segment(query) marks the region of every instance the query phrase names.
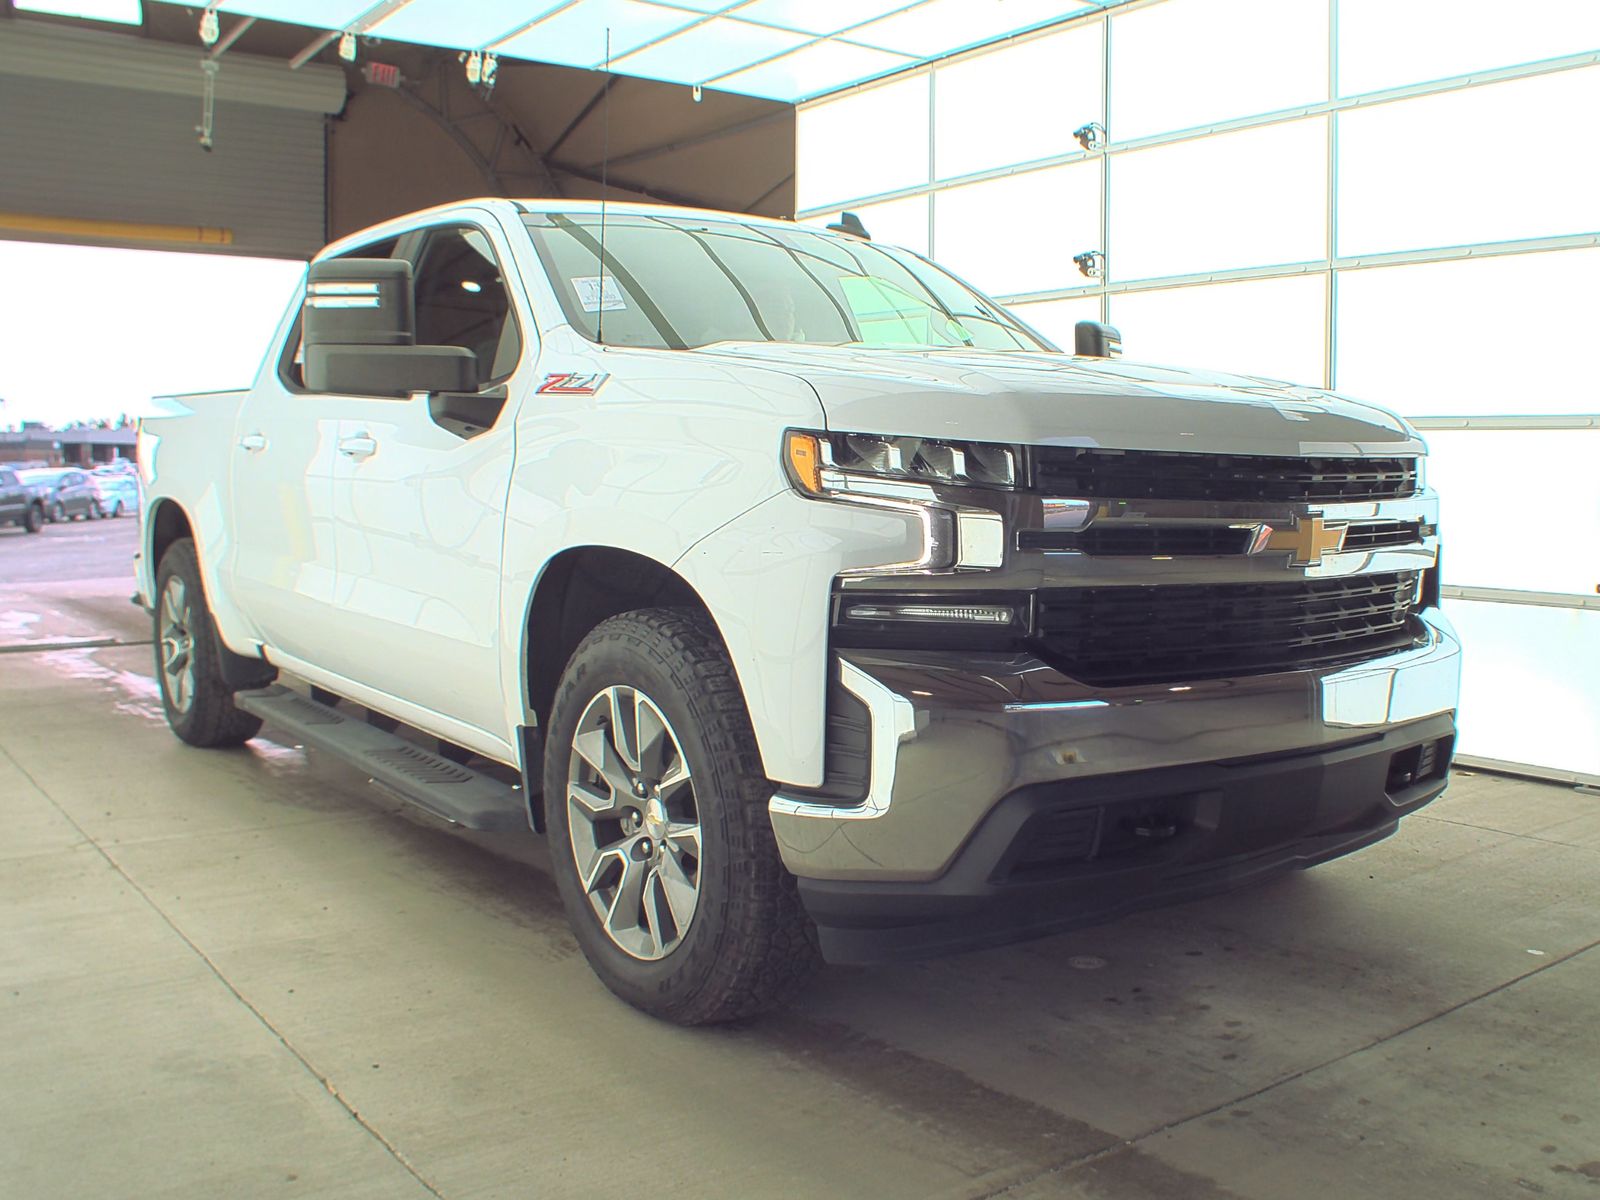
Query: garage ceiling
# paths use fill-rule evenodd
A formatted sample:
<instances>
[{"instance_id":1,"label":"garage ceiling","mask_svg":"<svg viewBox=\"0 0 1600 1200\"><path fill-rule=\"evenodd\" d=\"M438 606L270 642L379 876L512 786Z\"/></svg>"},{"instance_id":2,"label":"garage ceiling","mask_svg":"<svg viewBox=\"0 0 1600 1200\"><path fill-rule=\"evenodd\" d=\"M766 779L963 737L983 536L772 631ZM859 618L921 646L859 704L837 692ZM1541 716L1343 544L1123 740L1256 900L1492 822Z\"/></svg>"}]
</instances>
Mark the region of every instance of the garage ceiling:
<instances>
[{"instance_id":1,"label":"garage ceiling","mask_svg":"<svg viewBox=\"0 0 1600 1200\"><path fill-rule=\"evenodd\" d=\"M616 74L709 88L789 103L810 99L985 43L1127 2L1123 0L475 0L470 6L447 0L221 0L220 11L382 39L469 51L480 50L515 59L591 69L605 68L609 32L611 70Z\"/></svg>"}]
</instances>

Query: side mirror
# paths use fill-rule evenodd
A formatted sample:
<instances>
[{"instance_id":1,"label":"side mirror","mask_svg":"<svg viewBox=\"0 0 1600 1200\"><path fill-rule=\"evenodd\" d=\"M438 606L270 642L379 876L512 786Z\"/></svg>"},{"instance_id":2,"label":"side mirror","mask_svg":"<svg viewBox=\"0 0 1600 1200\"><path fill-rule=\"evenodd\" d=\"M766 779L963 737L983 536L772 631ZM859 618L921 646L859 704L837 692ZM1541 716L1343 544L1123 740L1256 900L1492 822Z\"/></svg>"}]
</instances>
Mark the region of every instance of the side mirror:
<instances>
[{"instance_id":1,"label":"side mirror","mask_svg":"<svg viewBox=\"0 0 1600 1200\"><path fill-rule=\"evenodd\" d=\"M1121 333L1111 325L1090 321L1080 321L1075 326L1075 355L1082 357L1109 358L1120 357L1122 352Z\"/></svg>"},{"instance_id":2,"label":"side mirror","mask_svg":"<svg viewBox=\"0 0 1600 1200\"><path fill-rule=\"evenodd\" d=\"M311 264L302 316L305 383L311 391L402 398L416 392L474 392L478 391L478 359L464 346L416 346L414 303L411 263L401 260L344 258Z\"/></svg>"}]
</instances>

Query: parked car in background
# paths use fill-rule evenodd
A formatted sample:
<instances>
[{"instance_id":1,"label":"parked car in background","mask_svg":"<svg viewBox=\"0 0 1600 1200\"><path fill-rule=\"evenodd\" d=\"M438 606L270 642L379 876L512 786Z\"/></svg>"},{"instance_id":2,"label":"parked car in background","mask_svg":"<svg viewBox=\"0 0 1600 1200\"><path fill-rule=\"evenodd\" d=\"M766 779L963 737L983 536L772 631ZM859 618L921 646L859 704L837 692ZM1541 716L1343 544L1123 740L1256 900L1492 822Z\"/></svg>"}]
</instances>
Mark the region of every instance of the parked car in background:
<instances>
[{"instance_id":1,"label":"parked car in background","mask_svg":"<svg viewBox=\"0 0 1600 1200\"><path fill-rule=\"evenodd\" d=\"M0 468L0 524L16 524L30 533L38 533L45 521L45 508L43 502L19 476L16 471L6 468Z\"/></svg>"},{"instance_id":2,"label":"parked car in background","mask_svg":"<svg viewBox=\"0 0 1600 1200\"><path fill-rule=\"evenodd\" d=\"M88 472L73 468L44 468L19 471L17 476L41 499L46 517L53 523L64 521L70 518L95 519L103 515L99 497Z\"/></svg>"},{"instance_id":3,"label":"parked car in background","mask_svg":"<svg viewBox=\"0 0 1600 1200\"><path fill-rule=\"evenodd\" d=\"M89 478L98 498L101 515L112 517L137 514L139 510L139 498L136 474L113 467L101 467L94 470Z\"/></svg>"}]
</instances>

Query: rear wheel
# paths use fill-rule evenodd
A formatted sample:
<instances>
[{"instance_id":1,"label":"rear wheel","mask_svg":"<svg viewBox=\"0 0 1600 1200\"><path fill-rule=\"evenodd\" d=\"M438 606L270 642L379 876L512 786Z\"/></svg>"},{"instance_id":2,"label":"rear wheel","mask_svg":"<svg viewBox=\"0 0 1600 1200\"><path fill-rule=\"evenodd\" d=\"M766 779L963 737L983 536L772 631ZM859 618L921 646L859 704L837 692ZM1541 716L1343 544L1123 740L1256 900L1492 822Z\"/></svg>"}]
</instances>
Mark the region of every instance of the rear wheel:
<instances>
[{"instance_id":1,"label":"rear wheel","mask_svg":"<svg viewBox=\"0 0 1600 1200\"><path fill-rule=\"evenodd\" d=\"M202 586L197 555L191 538L175 540L162 557L157 571L154 628L157 673L165 714L170 727L180 739L197 747L237 746L256 734L262 726L262 719L237 708L220 672L218 642Z\"/></svg>"},{"instance_id":2,"label":"rear wheel","mask_svg":"<svg viewBox=\"0 0 1600 1200\"><path fill-rule=\"evenodd\" d=\"M60 523L65 521L67 517L65 505L58 500L53 506L50 512L50 521L53 523Z\"/></svg>"},{"instance_id":3,"label":"rear wheel","mask_svg":"<svg viewBox=\"0 0 1600 1200\"><path fill-rule=\"evenodd\" d=\"M574 652L557 691L546 744L544 795L556 879L577 938L594 970L614 993L650 1014L688 1025L741 1019L775 1006L799 988L818 963L814 931L777 849L766 806L770 793L731 662L707 619L687 611L656 609L623 614L599 625Z\"/></svg>"}]
</instances>

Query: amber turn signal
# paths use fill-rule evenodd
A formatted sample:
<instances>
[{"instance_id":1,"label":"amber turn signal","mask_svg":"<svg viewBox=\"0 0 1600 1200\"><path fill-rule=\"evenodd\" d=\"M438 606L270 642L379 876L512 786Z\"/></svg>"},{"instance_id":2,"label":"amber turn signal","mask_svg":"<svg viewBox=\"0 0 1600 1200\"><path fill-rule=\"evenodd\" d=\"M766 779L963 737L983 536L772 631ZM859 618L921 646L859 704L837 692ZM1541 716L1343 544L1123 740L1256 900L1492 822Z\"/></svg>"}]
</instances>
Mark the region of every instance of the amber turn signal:
<instances>
[{"instance_id":1,"label":"amber turn signal","mask_svg":"<svg viewBox=\"0 0 1600 1200\"><path fill-rule=\"evenodd\" d=\"M792 478L801 489L813 495L822 494L821 475L822 466L819 440L815 435L791 430L786 434L785 455L788 468Z\"/></svg>"}]
</instances>

